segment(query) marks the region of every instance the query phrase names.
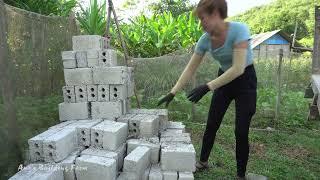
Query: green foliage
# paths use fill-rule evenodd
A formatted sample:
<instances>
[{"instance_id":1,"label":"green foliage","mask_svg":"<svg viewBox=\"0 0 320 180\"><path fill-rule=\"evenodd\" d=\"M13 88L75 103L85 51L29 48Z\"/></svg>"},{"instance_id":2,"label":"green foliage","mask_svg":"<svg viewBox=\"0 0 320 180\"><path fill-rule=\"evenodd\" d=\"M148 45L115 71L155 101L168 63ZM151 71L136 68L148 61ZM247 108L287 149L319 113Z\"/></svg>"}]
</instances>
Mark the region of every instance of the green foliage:
<instances>
[{"instance_id":1,"label":"green foliage","mask_svg":"<svg viewBox=\"0 0 320 180\"><path fill-rule=\"evenodd\" d=\"M84 7L80 5L81 12L77 12L77 20L79 21L81 29L82 29L83 33L91 35L103 35L105 31L106 25L106 9L105 0L103 4L99 4L97 0L90 0L90 5L86 8L88 9L84 9Z\"/></svg>"},{"instance_id":2,"label":"green foliage","mask_svg":"<svg viewBox=\"0 0 320 180\"><path fill-rule=\"evenodd\" d=\"M47 15L68 16L73 9L76 5L77 4L77 0L4 0L4 2L10 5L33 12L45 15Z\"/></svg>"},{"instance_id":3,"label":"green foliage","mask_svg":"<svg viewBox=\"0 0 320 180\"><path fill-rule=\"evenodd\" d=\"M174 17L171 12L167 13L165 12L162 14L154 14L149 18L144 15L141 15L130 20L131 24L124 24L120 27L122 31L125 36L126 43L127 43L130 55L136 57L152 57L164 55L175 51L182 48L190 48L200 37L202 33L200 25L195 16L193 16L192 12L179 15L180 16ZM114 45L119 47L119 43Z\"/></svg>"},{"instance_id":4,"label":"green foliage","mask_svg":"<svg viewBox=\"0 0 320 180\"><path fill-rule=\"evenodd\" d=\"M289 0L291 1L283 0L277 0L267 5L253 8L242 14L238 16L232 17L229 19L231 20L244 22L248 24L253 34L276 30L277 29L281 29L290 35L294 33L295 25L297 21L298 24L297 39L301 41L302 44L310 47L313 46L312 42L313 38L314 28L314 5L320 5L320 0Z\"/></svg>"},{"instance_id":5,"label":"green foliage","mask_svg":"<svg viewBox=\"0 0 320 180\"><path fill-rule=\"evenodd\" d=\"M151 5L151 7L153 14L161 14L166 12L170 12L175 17L184 13L187 12L191 11L193 8L190 4L190 2L185 0L161 0L158 2L156 2Z\"/></svg>"}]
</instances>

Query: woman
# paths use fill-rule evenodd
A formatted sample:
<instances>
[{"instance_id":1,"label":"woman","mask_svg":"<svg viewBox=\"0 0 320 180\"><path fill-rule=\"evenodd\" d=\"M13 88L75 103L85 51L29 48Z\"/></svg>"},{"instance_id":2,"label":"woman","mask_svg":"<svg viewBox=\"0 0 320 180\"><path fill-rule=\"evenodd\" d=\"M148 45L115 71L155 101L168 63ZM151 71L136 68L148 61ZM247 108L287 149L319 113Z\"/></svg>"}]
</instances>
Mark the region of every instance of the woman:
<instances>
[{"instance_id":1,"label":"woman","mask_svg":"<svg viewBox=\"0 0 320 180\"><path fill-rule=\"evenodd\" d=\"M159 101L158 106L166 101L166 107L171 102L175 95L185 84L192 76L203 59L205 52L209 52L220 65L217 78L205 84L199 86L192 90L188 97L189 100L196 103L209 91L213 91L213 94L207 120L206 129L203 136L200 160L196 164L197 170L208 169L208 159L215 140L216 133L222 121L224 115L231 101L235 99L236 114L235 125L236 147L237 173L238 179L244 179L245 175L249 152L249 147L248 138L250 122L252 117L255 113L256 109L256 96L257 80L255 70L253 64L252 52L249 41L250 37L250 33L248 27L244 24L237 22L226 22L227 12L227 5L225 0L200 0L195 10L195 12L198 17L205 32L198 41L194 53L179 79L168 95L167 95Z\"/></svg>"}]
</instances>

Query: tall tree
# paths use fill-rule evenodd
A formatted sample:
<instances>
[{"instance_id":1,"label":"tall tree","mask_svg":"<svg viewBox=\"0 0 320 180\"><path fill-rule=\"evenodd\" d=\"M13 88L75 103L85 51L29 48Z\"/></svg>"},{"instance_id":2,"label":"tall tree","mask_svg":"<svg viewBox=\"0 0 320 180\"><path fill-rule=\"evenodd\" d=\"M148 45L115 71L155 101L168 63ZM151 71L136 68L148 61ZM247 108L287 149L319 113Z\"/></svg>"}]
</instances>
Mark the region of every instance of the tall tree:
<instances>
[{"instance_id":1,"label":"tall tree","mask_svg":"<svg viewBox=\"0 0 320 180\"><path fill-rule=\"evenodd\" d=\"M4 116L7 122L6 127L8 131L8 136L7 145L1 145L2 147L7 148L8 156L8 174L12 174L16 172L19 164L22 163L22 154L20 150L18 140L19 142L19 132L17 123L16 110L14 102L15 102L15 92L16 92L14 80L15 78L15 68L12 61L10 61L9 56L9 51L7 41L7 31L8 33L7 24L7 18L4 1L0 0L0 85L2 94L4 109Z\"/></svg>"}]
</instances>

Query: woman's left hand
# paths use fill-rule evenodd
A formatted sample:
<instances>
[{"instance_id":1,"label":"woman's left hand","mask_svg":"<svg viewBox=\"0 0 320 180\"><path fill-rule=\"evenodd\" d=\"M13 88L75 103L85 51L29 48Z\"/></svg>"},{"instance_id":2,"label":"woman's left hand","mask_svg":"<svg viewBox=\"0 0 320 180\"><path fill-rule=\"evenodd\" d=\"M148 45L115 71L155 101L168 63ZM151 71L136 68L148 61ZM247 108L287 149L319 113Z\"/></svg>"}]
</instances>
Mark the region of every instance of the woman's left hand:
<instances>
[{"instance_id":1,"label":"woman's left hand","mask_svg":"<svg viewBox=\"0 0 320 180\"><path fill-rule=\"evenodd\" d=\"M195 103L197 103L206 93L210 91L209 86L206 84L202 84L204 85L201 85L192 90L188 96L187 96L189 100Z\"/></svg>"}]
</instances>

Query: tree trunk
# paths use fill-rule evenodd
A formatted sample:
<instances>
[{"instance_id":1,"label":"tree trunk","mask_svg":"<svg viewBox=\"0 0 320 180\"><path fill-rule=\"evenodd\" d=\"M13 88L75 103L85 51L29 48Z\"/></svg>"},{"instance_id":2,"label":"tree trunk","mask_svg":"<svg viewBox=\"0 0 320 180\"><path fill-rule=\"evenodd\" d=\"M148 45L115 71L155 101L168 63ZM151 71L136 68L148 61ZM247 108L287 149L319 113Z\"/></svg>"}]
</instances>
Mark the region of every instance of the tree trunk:
<instances>
[{"instance_id":1,"label":"tree trunk","mask_svg":"<svg viewBox=\"0 0 320 180\"><path fill-rule=\"evenodd\" d=\"M0 0L0 81L4 107L4 117L7 123L8 136L8 140L6 145L0 145L3 147L7 148L8 156L8 174L10 175L15 173L20 163L22 163L22 156L19 145L18 140L19 142L19 132L17 124L16 110L14 102L15 102L15 95L16 91L14 82L15 76L15 68L13 64L9 59L9 51L7 41L7 17L5 8L3 0Z\"/></svg>"}]
</instances>

